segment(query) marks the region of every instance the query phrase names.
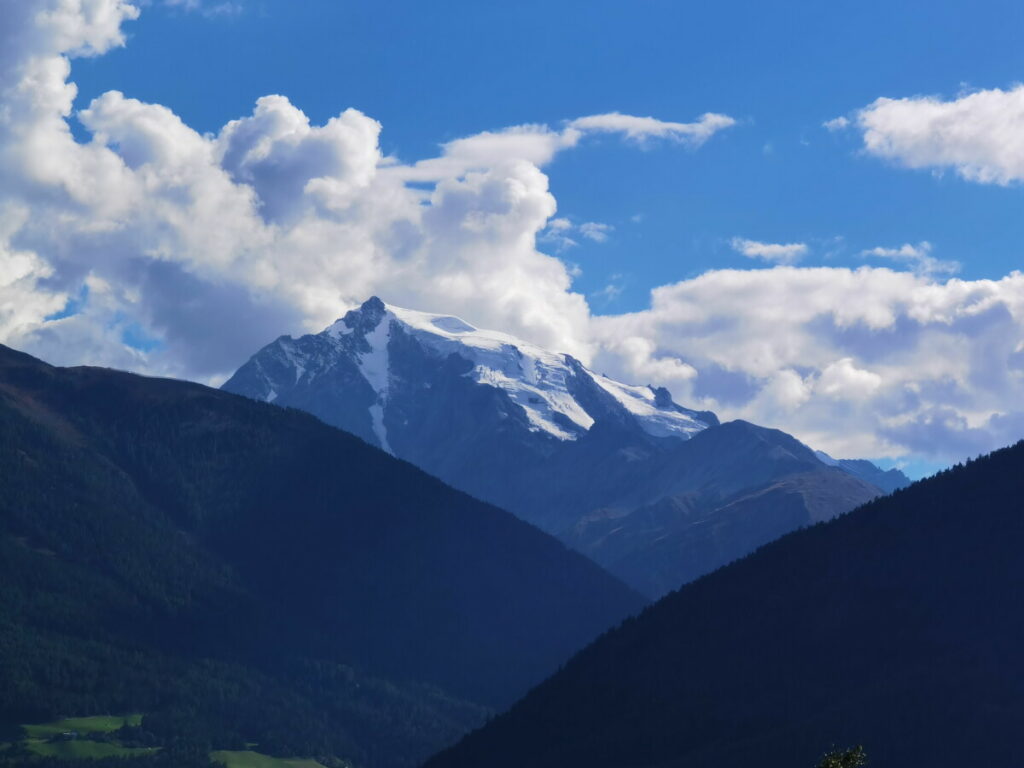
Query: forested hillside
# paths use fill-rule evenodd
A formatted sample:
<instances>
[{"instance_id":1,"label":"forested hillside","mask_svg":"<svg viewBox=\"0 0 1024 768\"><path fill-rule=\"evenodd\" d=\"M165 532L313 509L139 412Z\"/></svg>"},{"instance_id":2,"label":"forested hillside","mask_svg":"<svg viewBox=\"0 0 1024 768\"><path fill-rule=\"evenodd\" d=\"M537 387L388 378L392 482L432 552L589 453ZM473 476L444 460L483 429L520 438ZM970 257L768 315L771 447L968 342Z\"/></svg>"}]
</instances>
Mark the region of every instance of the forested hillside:
<instances>
[{"instance_id":1,"label":"forested hillside","mask_svg":"<svg viewBox=\"0 0 1024 768\"><path fill-rule=\"evenodd\" d=\"M565 768L721 768L752 765L775 768L811 765L832 745L866 744L874 766L901 766L1015 768L1021 766L1020 735L1024 712L1024 483L1024 442L870 503L844 517L796 532L670 595L590 646L513 708L426 765L430 768Z\"/></svg>"},{"instance_id":2,"label":"forested hillside","mask_svg":"<svg viewBox=\"0 0 1024 768\"><path fill-rule=\"evenodd\" d=\"M510 515L448 488L439 481L309 416L192 384L90 368L58 369L0 346L0 721L10 725L76 715L144 712L144 728L167 744L182 739L203 747L236 748L250 741L277 755L334 755L367 766L407 766L481 721L488 708L505 706L591 638L643 604L639 597L581 556Z\"/></svg>"}]
</instances>

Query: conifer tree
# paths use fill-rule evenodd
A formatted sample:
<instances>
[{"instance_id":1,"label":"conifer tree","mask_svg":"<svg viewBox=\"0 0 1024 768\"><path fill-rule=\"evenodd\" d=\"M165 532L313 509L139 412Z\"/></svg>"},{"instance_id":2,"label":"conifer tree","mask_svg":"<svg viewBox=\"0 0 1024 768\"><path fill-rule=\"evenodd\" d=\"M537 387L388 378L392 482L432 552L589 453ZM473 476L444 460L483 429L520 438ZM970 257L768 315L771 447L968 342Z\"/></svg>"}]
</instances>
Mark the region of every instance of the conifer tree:
<instances>
[{"instance_id":1,"label":"conifer tree","mask_svg":"<svg viewBox=\"0 0 1024 768\"><path fill-rule=\"evenodd\" d=\"M867 760L863 746L856 746L843 751L835 750L828 753L824 756L818 766L818 768L860 768L867 765Z\"/></svg>"}]
</instances>

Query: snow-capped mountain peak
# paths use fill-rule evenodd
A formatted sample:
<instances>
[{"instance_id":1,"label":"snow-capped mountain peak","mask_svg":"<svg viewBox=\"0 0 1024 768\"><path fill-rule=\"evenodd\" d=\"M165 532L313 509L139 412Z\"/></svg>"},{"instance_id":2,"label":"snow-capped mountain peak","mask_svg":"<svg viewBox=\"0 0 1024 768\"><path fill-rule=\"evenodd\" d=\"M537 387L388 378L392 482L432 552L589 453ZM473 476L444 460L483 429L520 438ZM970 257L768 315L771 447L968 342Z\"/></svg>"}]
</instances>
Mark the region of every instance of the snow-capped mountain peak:
<instances>
[{"instance_id":1,"label":"snow-capped mountain peak","mask_svg":"<svg viewBox=\"0 0 1024 768\"><path fill-rule=\"evenodd\" d=\"M351 391L339 393L337 380L330 387L334 392L353 398L359 389L368 398L367 411L374 441L390 452L388 411L396 395L392 387L397 371L392 357L404 341L412 341L425 359L437 367L453 355L464 363L461 376L507 397L510 415L518 415L527 431L561 441L575 440L590 430L599 418L632 425L653 437L686 439L717 421L712 413L691 411L674 403L666 390L624 384L592 372L570 355L554 352L501 332L481 329L457 317L399 308L372 297L357 309L351 310L321 333L296 339L284 336L261 350L224 387L257 398L287 404L308 397L318 382L340 366L350 374L344 378ZM409 388L409 371L402 372L402 385ZM430 386L425 371L422 386Z\"/></svg>"},{"instance_id":2,"label":"snow-capped mountain peak","mask_svg":"<svg viewBox=\"0 0 1024 768\"><path fill-rule=\"evenodd\" d=\"M689 437L709 425L710 419L676 405L666 391L623 384L590 371L569 355L550 351L502 332L480 329L455 316L435 314L386 305L374 296L358 310L350 312L331 327L337 335L340 323L350 332L363 332L375 321L377 326L367 337L386 338L380 328L395 325L440 358L455 354L471 362L473 367L468 376L478 383L501 390L525 413L532 431L543 432L559 440L573 440L593 426L596 417L581 403L575 391L593 382L629 415L646 433L659 437ZM375 342L361 360L381 359L381 347ZM379 370L375 362L370 370Z\"/></svg>"}]
</instances>

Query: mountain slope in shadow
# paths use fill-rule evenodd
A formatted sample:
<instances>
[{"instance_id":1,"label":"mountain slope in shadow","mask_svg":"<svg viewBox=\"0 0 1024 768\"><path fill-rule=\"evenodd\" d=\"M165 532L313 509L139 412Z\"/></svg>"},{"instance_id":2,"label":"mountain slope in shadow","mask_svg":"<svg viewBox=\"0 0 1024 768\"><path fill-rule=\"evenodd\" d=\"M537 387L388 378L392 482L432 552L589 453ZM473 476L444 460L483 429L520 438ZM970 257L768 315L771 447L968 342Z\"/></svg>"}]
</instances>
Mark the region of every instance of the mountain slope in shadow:
<instances>
[{"instance_id":1,"label":"mountain slope in shadow","mask_svg":"<svg viewBox=\"0 0 1024 768\"><path fill-rule=\"evenodd\" d=\"M506 713L426 764L430 768L586 766L590 768L725 768L744 764L780 768L812 764L832 745L865 744L875 765L1010 768L1020 765L1020 725L1024 720L1024 553L1024 442L874 501L838 519L795 532L675 592L595 642Z\"/></svg>"},{"instance_id":2,"label":"mountain slope in shadow","mask_svg":"<svg viewBox=\"0 0 1024 768\"><path fill-rule=\"evenodd\" d=\"M311 417L193 384L91 368L60 369L0 346L0 711L4 722L30 722L62 715L139 711L151 714L151 726L188 734L206 730L211 741L256 742L284 754L334 754L369 766L409 765L479 721L486 709L507 705L598 633L643 606L643 599L582 556L508 513L476 501L417 469Z\"/></svg>"}]
</instances>

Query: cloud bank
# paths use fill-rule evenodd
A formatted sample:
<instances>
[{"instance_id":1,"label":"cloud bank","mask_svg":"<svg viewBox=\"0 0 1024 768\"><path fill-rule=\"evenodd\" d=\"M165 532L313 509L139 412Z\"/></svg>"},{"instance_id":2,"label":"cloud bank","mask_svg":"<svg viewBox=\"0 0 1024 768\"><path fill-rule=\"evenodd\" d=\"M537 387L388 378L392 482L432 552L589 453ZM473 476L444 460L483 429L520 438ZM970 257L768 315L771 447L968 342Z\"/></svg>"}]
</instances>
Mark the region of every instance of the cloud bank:
<instances>
[{"instance_id":1,"label":"cloud bank","mask_svg":"<svg viewBox=\"0 0 1024 768\"><path fill-rule=\"evenodd\" d=\"M372 293L398 305L462 315L479 326L499 328L580 358L625 380L669 386L681 402L784 428L836 456L916 454L952 458L992 448L1024 433L1024 277L1016 273L997 281L961 281L919 266L931 257L923 243L870 254L910 268L795 268L807 246L738 240L738 250L773 265L764 269L716 271L654 290L649 311L595 317L585 296L573 291L574 268L549 253L585 237L597 244L613 232L606 224L559 219L543 168L595 134L615 134L632 143L665 142L694 150L735 122L725 115L706 114L687 124L614 113L581 117L558 126L522 125L461 138L441 146L437 156L409 163L381 154L379 122L353 108L318 126L282 95L271 95L212 135L199 134L168 109L112 90L74 116L70 59L98 55L125 42L121 27L139 12L122 0L0 0L0 299L0 340L60 364L88 362L216 382L276 335L320 329ZM1012 158L991 156L970 172L996 181L1013 176ZM76 142L68 125L79 120L89 139ZM622 289L614 282L594 299L605 302Z\"/></svg>"},{"instance_id":2,"label":"cloud bank","mask_svg":"<svg viewBox=\"0 0 1024 768\"><path fill-rule=\"evenodd\" d=\"M654 290L649 311L595 319L595 333L601 340L602 354L624 359L635 373L670 383L684 401L716 408L728 415L783 426L812 444L845 456L899 455L908 452L947 460L977 453L1020 438L1024 429L1024 276L1016 272L998 281L937 281L927 275L864 266L858 269L777 267L757 270L720 270Z\"/></svg>"}]
</instances>

